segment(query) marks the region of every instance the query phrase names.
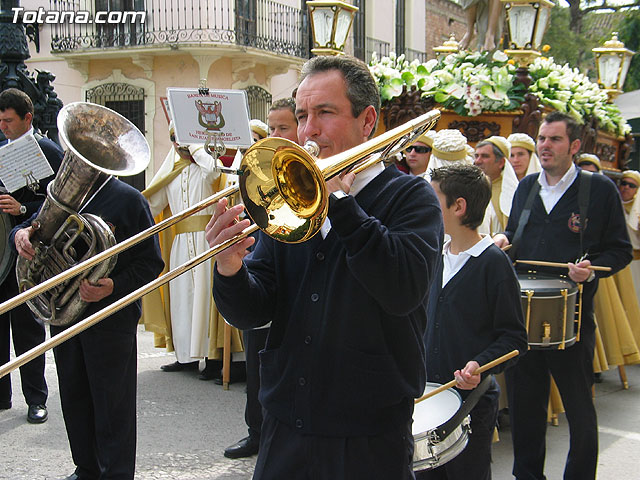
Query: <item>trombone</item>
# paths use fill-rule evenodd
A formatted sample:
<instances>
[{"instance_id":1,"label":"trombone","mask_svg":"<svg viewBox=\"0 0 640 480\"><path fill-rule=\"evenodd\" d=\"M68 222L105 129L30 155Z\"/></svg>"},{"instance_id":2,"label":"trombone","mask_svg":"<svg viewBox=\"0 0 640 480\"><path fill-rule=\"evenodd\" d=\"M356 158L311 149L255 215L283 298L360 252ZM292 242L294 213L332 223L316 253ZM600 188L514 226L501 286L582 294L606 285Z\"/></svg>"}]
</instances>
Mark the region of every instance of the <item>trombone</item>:
<instances>
[{"instance_id":1,"label":"trombone","mask_svg":"<svg viewBox=\"0 0 640 480\"><path fill-rule=\"evenodd\" d=\"M35 286L0 305L1 314L161 231L239 191L248 214L254 222L236 236L210 248L205 252L79 322L0 367L0 378L97 323L154 290L260 229L266 234L284 243L299 243L307 240L318 232L327 215L328 207L328 194L325 181L348 169L357 173L402 151L424 133L434 127L440 117L440 111L435 109L346 151L325 159L317 159L317 146L312 142L302 147L286 139L271 137L258 141L248 149L242 159L239 174L239 186L231 186L179 213Z\"/></svg>"}]
</instances>

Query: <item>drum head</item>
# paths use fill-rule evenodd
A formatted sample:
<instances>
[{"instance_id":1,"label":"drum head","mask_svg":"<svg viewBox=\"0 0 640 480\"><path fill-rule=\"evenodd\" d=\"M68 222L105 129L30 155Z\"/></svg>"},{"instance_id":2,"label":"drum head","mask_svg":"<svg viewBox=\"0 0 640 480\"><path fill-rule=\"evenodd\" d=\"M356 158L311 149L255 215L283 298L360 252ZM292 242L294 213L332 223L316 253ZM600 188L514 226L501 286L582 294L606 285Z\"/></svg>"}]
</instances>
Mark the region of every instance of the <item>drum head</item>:
<instances>
[{"instance_id":1,"label":"drum head","mask_svg":"<svg viewBox=\"0 0 640 480\"><path fill-rule=\"evenodd\" d=\"M15 267L16 254L9 244L9 235L14 224L12 215L0 212L0 284L2 284L11 270L11 269Z\"/></svg>"},{"instance_id":2,"label":"drum head","mask_svg":"<svg viewBox=\"0 0 640 480\"><path fill-rule=\"evenodd\" d=\"M434 429L445 423L455 415L459 409L462 403L460 395L454 389L448 389L433 396L415 405L414 409L412 431L413 435L417 435L424 432ZM424 394L426 394L442 385L432 383L427 383Z\"/></svg>"},{"instance_id":3,"label":"drum head","mask_svg":"<svg viewBox=\"0 0 640 480\"><path fill-rule=\"evenodd\" d=\"M562 290L567 289L569 294L577 292L578 288L577 284L568 278L542 274L538 273L532 273L518 272L517 277L522 291L530 290L535 291L537 296L556 296Z\"/></svg>"}]
</instances>

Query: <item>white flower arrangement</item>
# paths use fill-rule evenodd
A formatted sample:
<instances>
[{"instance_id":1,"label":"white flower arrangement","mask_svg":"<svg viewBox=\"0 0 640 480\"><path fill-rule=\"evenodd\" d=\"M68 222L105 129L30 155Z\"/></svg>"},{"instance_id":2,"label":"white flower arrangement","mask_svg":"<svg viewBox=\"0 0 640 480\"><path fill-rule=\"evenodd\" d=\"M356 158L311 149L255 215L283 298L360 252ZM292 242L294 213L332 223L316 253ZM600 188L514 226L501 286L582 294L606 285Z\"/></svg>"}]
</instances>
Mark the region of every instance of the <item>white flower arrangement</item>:
<instances>
[{"instance_id":1,"label":"white flower arrangement","mask_svg":"<svg viewBox=\"0 0 640 480\"><path fill-rule=\"evenodd\" d=\"M485 111L508 111L517 109L523 100L524 88L521 84L514 84L515 67L507 62L508 58L503 52L497 51L491 57L488 53L464 52L449 55L440 60L433 59L421 64L417 59L410 63L401 55L397 57L393 52L387 57L382 57L379 62L374 52L369 67L380 88L381 97L384 102L400 95L406 85L407 89L413 87L422 91L422 98L432 98L438 103L464 116L476 116Z\"/></svg>"},{"instance_id":2,"label":"white flower arrangement","mask_svg":"<svg viewBox=\"0 0 640 480\"><path fill-rule=\"evenodd\" d=\"M514 82L516 68L502 51L497 51L492 54L465 51L449 55L439 60L433 59L421 64L417 59L409 63L403 55L397 56L393 53L378 60L377 55L373 53L369 68L379 86L383 104L402 94L403 88L420 90L423 98L431 98L439 104L463 116L477 116L484 112L512 111L519 108L526 92L524 85ZM624 135L630 132L630 127L622 117L618 107L607 102L607 94L578 70L567 65L560 66L550 58L540 57L530 65L529 72L533 80L528 90L539 99L540 103L557 110L569 113L581 122L586 117L594 116L598 119L600 128L617 135Z\"/></svg>"},{"instance_id":3,"label":"white flower arrangement","mask_svg":"<svg viewBox=\"0 0 640 480\"><path fill-rule=\"evenodd\" d=\"M561 66L555 63L552 57L540 57L529 66L529 73L533 80L529 91L538 97L542 104L557 110L568 113L581 122L586 117L592 116L598 119L599 128L622 137L630 132L631 128L621 115L619 109L616 105L608 103L607 93L595 83L590 81L587 76L566 64Z\"/></svg>"}]
</instances>

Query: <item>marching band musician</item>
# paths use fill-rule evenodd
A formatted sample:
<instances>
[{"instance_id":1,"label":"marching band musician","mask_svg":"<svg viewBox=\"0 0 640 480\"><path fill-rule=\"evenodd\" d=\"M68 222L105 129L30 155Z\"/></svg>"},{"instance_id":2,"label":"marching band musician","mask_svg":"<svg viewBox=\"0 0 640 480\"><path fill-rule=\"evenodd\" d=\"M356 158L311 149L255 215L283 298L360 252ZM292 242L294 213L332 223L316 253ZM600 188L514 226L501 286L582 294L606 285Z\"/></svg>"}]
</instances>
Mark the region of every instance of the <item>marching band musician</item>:
<instances>
[{"instance_id":1,"label":"marching band musician","mask_svg":"<svg viewBox=\"0 0 640 480\"><path fill-rule=\"evenodd\" d=\"M477 402L471 411L471 428L467 445L459 455L437 468L416 473L416 479L465 480L472 471L474 480L491 480L491 446L498 413L499 387L492 375L505 369L507 363L482 375L489 388L483 393L472 394L481 381L481 374L473 375L479 367L514 350L527 351L527 336L521 304L519 284L509 258L493 243L491 237L477 232L491 198L490 181L477 166L460 164L431 170L431 183L440 202L446 232L452 239L444 243L442 255L429 296L427 329L425 335L427 381L443 384L453 376L457 381L457 389L465 402Z\"/></svg>"},{"instance_id":2,"label":"marching band musician","mask_svg":"<svg viewBox=\"0 0 640 480\"><path fill-rule=\"evenodd\" d=\"M163 287L163 296L156 291L143 299L145 328L154 332L156 346L175 351L176 362L160 366L164 372L173 372L191 369L198 371L199 359L206 358L205 365L199 377L202 381L221 378L222 358L222 348L224 344L224 322L211 298L212 260L207 260L193 269L187 274L179 276ZM142 194L148 199L152 216L161 219L179 213L222 189L225 178L216 167L213 157L204 151L204 145L179 145L176 140L174 123L170 122L169 133L172 147L158 171ZM209 219L213 208L209 208L178 223L174 229L161 233L159 237L166 271L172 269L190 260L208 249L203 230ZM236 329L232 329L232 351L243 351L240 335Z\"/></svg>"},{"instance_id":3,"label":"marching band musician","mask_svg":"<svg viewBox=\"0 0 640 480\"><path fill-rule=\"evenodd\" d=\"M550 373L557 383L566 411L570 435L570 447L564 474L565 480L595 480L598 451L597 421L591 391L594 380L593 365L595 326L593 319L593 297L598 285L597 277L612 275L631 261L631 247L626 230L620 198L612 182L603 176L584 173L572 162L580 147L580 125L570 116L560 112L552 112L546 116L539 130L537 148L543 172L525 177L520 183L515 194L510 218L505 233L496 235L493 239L500 248L514 242L510 252L513 259L543 260L557 262L569 262L568 276L575 282L583 284L580 341L563 350L532 349L513 367L506 371L514 453L513 473L518 480L544 480L545 439ZM611 272L589 270L591 263L611 267ZM522 211L529 211L528 221L521 220ZM519 221L524 224L518 232Z\"/></svg>"},{"instance_id":4,"label":"marching band musician","mask_svg":"<svg viewBox=\"0 0 640 480\"><path fill-rule=\"evenodd\" d=\"M260 449L253 479L315 478L348 479L413 479L412 463L413 443L411 428L414 399L424 393L425 381L423 333L426 325L427 294L439 255L443 233L439 205L431 187L421 178L403 174L394 166L375 165L356 176L349 172L327 181L330 198L328 218L320 232L306 243L282 244L261 232L254 251L245 257L254 239L244 239L216 256L213 296L227 319L240 328L251 328L272 322L265 349L261 353L261 401L264 411ZM379 91L365 63L348 56L317 56L304 64L296 97L299 142L313 140L320 148L320 158L327 158L366 141L374 132L380 105ZM248 226L249 220L232 223L243 210L242 204L226 209L227 201L221 199L206 230L210 246L229 238Z\"/></svg>"},{"instance_id":5,"label":"marching band musician","mask_svg":"<svg viewBox=\"0 0 640 480\"><path fill-rule=\"evenodd\" d=\"M138 300L54 348L62 409L73 460L77 468L66 480L127 479L134 479L136 451L136 434L137 324L141 314L141 302ZM164 267L156 235L118 254L116 265L108 276L91 285L85 278L79 289L80 298L90 304L81 317L86 318L156 278ZM109 225L119 243L152 226L153 220L146 200L137 190L110 175L79 212L97 214ZM31 260L35 253L30 238L34 229L30 226L30 220L13 229L11 236L19 255ZM62 333L68 326L50 325L51 336Z\"/></svg>"},{"instance_id":6,"label":"marching band musician","mask_svg":"<svg viewBox=\"0 0 640 480\"><path fill-rule=\"evenodd\" d=\"M34 132L32 125L34 110L31 100L23 91L13 88L0 92L0 129L6 138L0 145L4 145L30 133L35 137L54 173L51 177L40 180L35 192L26 186L10 194L0 194L0 210L14 217L17 223L23 222L36 212L45 199L47 186L55 177L64 156L62 149L52 141ZM0 315L0 363L8 363L10 356L10 334L12 335L15 353L18 356L43 342L45 338L45 330L42 321L35 318L26 304L21 304L10 311ZM43 423L48 419L48 413L46 405L48 393L44 372L45 368L45 358L44 354L19 368L23 394L28 407L27 417L28 423ZM0 286L0 303L18 295L18 289L14 264L7 276ZM12 408L10 374L0 378L0 410Z\"/></svg>"},{"instance_id":7,"label":"marching band musician","mask_svg":"<svg viewBox=\"0 0 640 480\"><path fill-rule=\"evenodd\" d=\"M243 338L246 360L246 394L245 419L248 429L248 436L224 449L224 456L228 458L242 458L255 455L259 449L262 421L263 421L262 408L259 400L260 380L259 365L260 367L259 353L265 346L269 330L269 324L261 327L243 331ZM298 144L297 129L297 120L295 116L295 100L291 98L284 98L275 101L269 109L267 121L270 137L276 137L285 138Z\"/></svg>"}]
</instances>

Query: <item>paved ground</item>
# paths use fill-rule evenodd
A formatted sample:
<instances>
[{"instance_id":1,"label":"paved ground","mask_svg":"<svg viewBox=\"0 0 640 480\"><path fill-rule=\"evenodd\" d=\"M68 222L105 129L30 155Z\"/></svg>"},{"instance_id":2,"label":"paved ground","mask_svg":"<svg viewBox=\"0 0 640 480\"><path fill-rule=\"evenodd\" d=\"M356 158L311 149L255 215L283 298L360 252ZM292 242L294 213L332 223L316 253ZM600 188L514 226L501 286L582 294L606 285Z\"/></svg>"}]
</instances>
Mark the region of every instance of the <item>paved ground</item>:
<instances>
[{"instance_id":1,"label":"paved ground","mask_svg":"<svg viewBox=\"0 0 640 480\"><path fill-rule=\"evenodd\" d=\"M246 435L243 417L244 405L244 384L233 384L228 392L211 382L199 381L195 372L166 373L159 370L160 365L174 361L172 356L152 347L152 334L139 330L138 450L136 478L144 480L168 479L185 480L250 479L255 459L231 460L222 457L223 448ZM26 408L23 404L18 375L12 375L14 391L14 408L7 411L0 411L0 479L26 480L62 479L75 469L71 459L61 414L53 355L48 352L46 374L50 389L49 407L50 419L43 425L31 425L26 422ZM640 448L640 366L627 367L631 390L622 390L616 370L605 372L603 383L597 385L596 400L600 429L599 480L622 480L639 478L637 454ZM568 447L568 433L565 419L561 415L559 427L548 427L548 445L547 476L549 480L560 479ZM494 480L510 480L512 456L508 429L501 432L501 441L494 445Z\"/></svg>"}]
</instances>

